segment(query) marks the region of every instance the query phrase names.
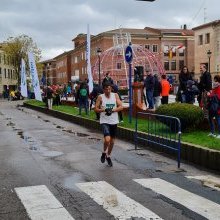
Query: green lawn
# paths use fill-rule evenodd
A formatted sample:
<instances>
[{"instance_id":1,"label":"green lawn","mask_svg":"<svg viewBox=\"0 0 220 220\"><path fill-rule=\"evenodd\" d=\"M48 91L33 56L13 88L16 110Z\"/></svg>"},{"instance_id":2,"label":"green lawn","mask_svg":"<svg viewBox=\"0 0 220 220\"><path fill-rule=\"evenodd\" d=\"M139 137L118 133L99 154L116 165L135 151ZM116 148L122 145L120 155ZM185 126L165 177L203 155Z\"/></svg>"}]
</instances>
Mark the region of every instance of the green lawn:
<instances>
[{"instance_id":1,"label":"green lawn","mask_svg":"<svg viewBox=\"0 0 220 220\"><path fill-rule=\"evenodd\" d=\"M212 149L220 150L220 139L218 139L211 137L207 137L209 131L196 130L198 131L188 132L182 133L182 141L205 147ZM157 123L155 128L155 123L151 122L147 123L146 119L139 119L138 124L138 130L144 132L150 131L151 132L159 132L159 133L167 129L167 127L161 123ZM79 111L78 108L70 106L61 105L59 106L53 106L53 110L57 110L58 111L63 112L74 115L78 115ZM119 124L119 126L132 129L135 129L135 118L132 119L132 123L130 124L127 116L123 116L124 120L124 122ZM27 103L32 105L37 106L45 107L45 103L35 100L28 100ZM82 117L93 119L96 117L94 111L91 111L89 115L88 116L86 115L84 110L82 110Z\"/></svg>"}]
</instances>

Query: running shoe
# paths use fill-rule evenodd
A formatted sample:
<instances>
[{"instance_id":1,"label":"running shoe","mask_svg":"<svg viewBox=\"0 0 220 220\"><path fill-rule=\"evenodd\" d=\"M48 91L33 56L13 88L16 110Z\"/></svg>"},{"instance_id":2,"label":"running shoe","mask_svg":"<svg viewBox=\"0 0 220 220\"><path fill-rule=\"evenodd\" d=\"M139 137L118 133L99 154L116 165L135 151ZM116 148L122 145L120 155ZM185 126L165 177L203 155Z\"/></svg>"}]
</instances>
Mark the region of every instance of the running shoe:
<instances>
[{"instance_id":1,"label":"running shoe","mask_svg":"<svg viewBox=\"0 0 220 220\"><path fill-rule=\"evenodd\" d=\"M101 162L104 163L106 158L106 153L102 153L101 158Z\"/></svg>"},{"instance_id":2,"label":"running shoe","mask_svg":"<svg viewBox=\"0 0 220 220\"><path fill-rule=\"evenodd\" d=\"M110 157L106 157L107 162L110 167L114 166L113 165Z\"/></svg>"}]
</instances>

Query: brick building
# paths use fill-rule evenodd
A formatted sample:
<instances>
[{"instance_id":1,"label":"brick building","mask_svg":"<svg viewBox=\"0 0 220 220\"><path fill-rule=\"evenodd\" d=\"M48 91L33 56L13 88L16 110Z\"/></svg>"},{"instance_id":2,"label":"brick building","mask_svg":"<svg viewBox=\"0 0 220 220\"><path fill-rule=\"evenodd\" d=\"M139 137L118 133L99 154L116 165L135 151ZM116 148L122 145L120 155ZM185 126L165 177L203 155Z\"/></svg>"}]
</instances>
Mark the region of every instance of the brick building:
<instances>
[{"instance_id":1,"label":"brick building","mask_svg":"<svg viewBox=\"0 0 220 220\"><path fill-rule=\"evenodd\" d=\"M91 62L92 70L96 64L97 66L98 58L97 49L100 48L102 52L106 51L117 43L128 44L128 42L122 41L120 43L120 36L127 35L127 40L133 44L139 45L153 53L155 57L158 57L161 61L167 74L172 75L174 80L178 78L177 76L182 66L187 65L190 71L194 71L194 31L186 29L184 25L184 29L159 29L147 27L143 29L130 29L126 28L107 31L91 37ZM86 58L86 34L79 34L72 40L74 49L68 52L66 52L52 59L56 61L56 77L54 82L65 83L71 79L71 76L78 76L82 80L87 79ZM123 78L125 77L125 73L119 73L123 71L121 67L120 62L125 62L121 52L116 56L120 56L121 61L116 63L112 68ZM102 68L101 73L101 79L103 78L106 70ZM169 51L173 51L171 57ZM112 63L111 59L109 59L109 63ZM180 47L183 49L176 49Z\"/></svg>"}]
</instances>

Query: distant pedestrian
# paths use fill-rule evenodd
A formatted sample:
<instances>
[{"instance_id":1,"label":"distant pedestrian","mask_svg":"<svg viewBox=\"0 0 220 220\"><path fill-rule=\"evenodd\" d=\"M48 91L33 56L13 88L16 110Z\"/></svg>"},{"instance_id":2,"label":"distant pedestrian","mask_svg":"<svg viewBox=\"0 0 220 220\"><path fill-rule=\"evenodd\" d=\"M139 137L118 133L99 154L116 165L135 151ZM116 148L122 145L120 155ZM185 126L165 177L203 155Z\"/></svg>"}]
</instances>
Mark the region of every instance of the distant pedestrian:
<instances>
[{"instance_id":1,"label":"distant pedestrian","mask_svg":"<svg viewBox=\"0 0 220 220\"><path fill-rule=\"evenodd\" d=\"M170 84L166 78L166 75L164 74L162 75L161 84L162 89L161 94L162 98L161 99L161 104L168 104L169 95L170 89Z\"/></svg>"},{"instance_id":2,"label":"distant pedestrian","mask_svg":"<svg viewBox=\"0 0 220 220\"><path fill-rule=\"evenodd\" d=\"M112 78L111 79L110 74L111 73L107 72L104 79L103 79L102 83L102 87L104 87L104 84L108 83L112 85L114 84L114 82Z\"/></svg>"},{"instance_id":3,"label":"distant pedestrian","mask_svg":"<svg viewBox=\"0 0 220 220\"><path fill-rule=\"evenodd\" d=\"M187 89L187 81L189 80L193 80L191 73L189 72L187 66L184 66L181 71L179 75L179 88L177 94L177 101L179 101L183 103L187 102L186 101L186 97L185 96Z\"/></svg>"},{"instance_id":4,"label":"distant pedestrian","mask_svg":"<svg viewBox=\"0 0 220 220\"><path fill-rule=\"evenodd\" d=\"M201 64L200 67L201 76L200 77L200 81L198 85L199 91L199 104L202 109L203 107L204 114L206 119L207 118L208 118L207 100L207 93L211 91L212 87L212 80L211 75L207 70L207 68L205 64Z\"/></svg>"},{"instance_id":5,"label":"distant pedestrian","mask_svg":"<svg viewBox=\"0 0 220 220\"><path fill-rule=\"evenodd\" d=\"M210 92L207 93L208 99L207 105L208 111L208 116L210 127L210 134L207 136L218 137L216 138L220 139L220 76L218 75L217 75L214 77L213 88ZM215 135L215 128L214 117L216 121L218 128L218 135Z\"/></svg>"},{"instance_id":6,"label":"distant pedestrian","mask_svg":"<svg viewBox=\"0 0 220 220\"><path fill-rule=\"evenodd\" d=\"M53 101L53 91L51 87L49 86L47 86L46 94L48 109L52 110L50 109L52 109Z\"/></svg>"},{"instance_id":7,"label":"distant pedestrian","mask_svg":"<svg viewBox=\"0 0 220 220\"><path fill-rule=\"evenodd\" d=\"M154 75L155 81L154 90L153 94L154 102L154 108L157 109L160 105L161 103L160 96L162 89L158 74L156 74Z\"/></svg>"},{"instance_id":8,"label":"distant pedestrian","mask_svg":"<svg viewBox=\"0 0 220 220\"><path fill-rule=\"evenodd\" d=\"M146 97L148 105L148 109L152 109L150 110L154 109L154 102L153 95L155 83L155 79L151 72L147 72L147 75L144 82L144 86L146 90Z\"/></svg>"},{"instance_id":9,"label":"distant pedestrian","mask_svg":"<svg viewBox=\"0 0 220 220\"><path fill-rule=\"evenodd\" d=\"M89 92L87 84L86 84L83 82L80 86L79 91L78 89L79 105L79 115L81 115L82 108L84 107L85 109L86 115L88 115L89 108L88 104L88 100Z\"/></svg>"},{"instance_id":10,"label":"distant pedestrian","mask_svg":"<svg viewBox=\"0 0 220 220\"><path fill-rule=\"evenodd\" d=\"M104 142L103 151L101 157L101 162L104 163L106 159L109 167L113 166L111 158L111 155L116 135L117 125L119 123L118 116L118 112L123 110L122 103L117 93L111 93L112 89L111 85L109 82L105 84L104 83L103 88L104 94L99 95L97 99L95 107L95 111L100 114L100 123L102 127L104 138Z\"/></svg>"}]
</instances>

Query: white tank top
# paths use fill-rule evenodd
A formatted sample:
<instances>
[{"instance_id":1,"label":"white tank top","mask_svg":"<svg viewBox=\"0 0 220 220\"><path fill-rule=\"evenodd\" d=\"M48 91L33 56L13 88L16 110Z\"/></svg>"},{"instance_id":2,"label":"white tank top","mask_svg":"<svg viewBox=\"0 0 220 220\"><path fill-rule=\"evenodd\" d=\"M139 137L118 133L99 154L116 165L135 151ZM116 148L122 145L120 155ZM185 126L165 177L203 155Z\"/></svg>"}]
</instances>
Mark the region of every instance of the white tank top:
<instances>
[{"instance_id":1,"label":"white tank top","mask_svg":"<svg viewBox=\"0 0 220 220\"><path fill-rule=\"evenodd\" d=\"M106 112L101 112L100 117L100 124L105 124L103 123L110 124L117 124L119 123L118 116L118 112L114 112L109 116L105 115L106 113ZM108 98L104 95L106 94L101 94L102 102L102 103L101 107L104 108L115 108L117 107L115 93L110 93L110 97Z\"/></svg>"}]
</instances>

